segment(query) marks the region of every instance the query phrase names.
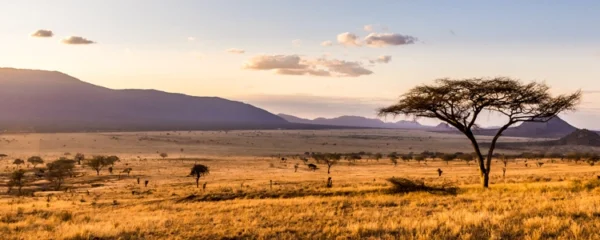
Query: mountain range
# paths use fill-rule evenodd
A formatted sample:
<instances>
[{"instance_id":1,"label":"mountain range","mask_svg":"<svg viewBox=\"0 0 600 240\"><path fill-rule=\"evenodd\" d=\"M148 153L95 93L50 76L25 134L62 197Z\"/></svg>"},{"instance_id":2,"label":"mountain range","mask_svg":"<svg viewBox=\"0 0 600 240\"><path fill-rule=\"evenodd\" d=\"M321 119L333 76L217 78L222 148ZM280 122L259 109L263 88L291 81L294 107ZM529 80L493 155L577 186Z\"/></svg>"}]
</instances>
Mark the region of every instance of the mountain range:
<instances>
[{"instance_id":1,"label":"mountain range","mask_svg":"<svg viewBox=\"0 0 600 240\"><path fill-rule=\"evenodd\" d=\"M84 82L63 73L51 71L0 68L0 131L31 131L42 132L65 131L105 131L184 130L221 129L263 129L286 128L317 128L316 126L290 123L280 117L248 104L215 97L197 97L154 90L139 90L135 89L115 90Z\"/></svg>"},{"instance_id":2,"label":"mountain range","mask_svg":"<svg viewBox=\"0 0 600 240\"><path fill-rule=\"evenodd\" d=\"M425 129L430 127L422 125L416 121L409 121L385 122L379 119L362 117L360 116L342 116L334 118L324 118L322 117L313 119L309 119L301 118L294 116L286 114L281 113L277 115L289 122L296 123L339 126L354 127L379 128L389 128L394 129L398 128L403 129Z\"/></svg>"},{"instance_id":3,"label":"mountain range","mask_svg":"<svg viewBox=\"0 0 600 240\"><path fill-rule=\"evenodd\" d=\"M306 119L284 114L275 115L267 111L248 104L216 97L198 97L181 94L150 90L133 89L117 90L94 85L59 72L51 71L0 68L0 131L23 131L46 132L75 131L130 131L175 130L240 129L312 129L357 128L417 129L441 132L457 132L454 128L444 123L434 126L422 125L416 121L385 122L379 119L354 116L344 116L333 118ZM560 138L577 129L561 119L557 117L545 123L527 123L505 130L505 136ZM496 129L478 129L476 135L495 135Z\"/></svg>"}]
</instances>

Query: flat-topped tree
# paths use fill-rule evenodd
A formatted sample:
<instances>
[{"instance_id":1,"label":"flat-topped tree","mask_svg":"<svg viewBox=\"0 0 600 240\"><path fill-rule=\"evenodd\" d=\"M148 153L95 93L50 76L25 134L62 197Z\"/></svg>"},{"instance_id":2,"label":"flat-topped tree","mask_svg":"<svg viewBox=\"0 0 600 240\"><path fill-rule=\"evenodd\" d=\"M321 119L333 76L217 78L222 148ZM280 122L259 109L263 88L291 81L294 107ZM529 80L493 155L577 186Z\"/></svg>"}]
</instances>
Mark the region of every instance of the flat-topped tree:
<instances>
[{"instance_id":1,"label":"flat-topped tree","mask_svg":"<svg viewBox=\"0 0 600 240\"><path fill-rule=\"evenodd\" d=\"M398 103L378 110L380 116L393 115L403 115L417 117L436 118L452 126L465 135L470 141L475 151L477 165L479 169L483 187L488 188L492 156L498 139L506 129L517 123L524 122L547 122L561 112L574 109L581 99L581 91L570 94L561 95L554 97L550 95L547 84L534 82L530 83L523 83L518 80L502 77L496 78L479 78L454 80L450 79L437 79L434 84L418 86L410 90L399 98ZM499 128L492 140L488 152L484 155L472 130L477 128L476 123L478 116L483 112L494 112L505 116L506 123Z\"/></svg>"},{"instance_id":2,"label":"flat-topped tree","mask_svg":"<svg viewBox=\"0 0 600 240\"><path fill-rule=\"evenodd\" d=\"M209 174L210 172L209 168L207 166L200 164L195 164L191 169L191 171L190 176L194 176L196 179L196 183L198 189L199 186L199 179L203 176L205 176Z\"/></svg>"},{"instance_id":3,"label":"flat-topped tree","mask_svg":"<svg viewBox=\"0 0 600 240\"><path fill-rule=\"evenodd\" d=\"M32 164L35 169L37 165L42 164L44 163L43 159L41 157L37 156L32 156L27 159L27 163L28 162Z\"/></svg>"}]
</instances>

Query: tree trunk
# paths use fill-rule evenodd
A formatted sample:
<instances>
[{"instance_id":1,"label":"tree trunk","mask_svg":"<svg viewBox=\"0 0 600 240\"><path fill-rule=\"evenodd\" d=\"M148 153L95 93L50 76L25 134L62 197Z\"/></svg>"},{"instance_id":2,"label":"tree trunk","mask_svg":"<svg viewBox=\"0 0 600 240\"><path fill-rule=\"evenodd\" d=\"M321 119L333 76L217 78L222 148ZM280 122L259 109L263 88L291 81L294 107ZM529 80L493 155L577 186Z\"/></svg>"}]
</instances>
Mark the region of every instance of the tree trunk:
<instances>
[{"instance_id":1,"label":"tree trunk","mask_svg":"<svg viewBox=\"0 0 600 240\"><path fill-rule=\"evenodd\" d=\"M99 176L99 174L100 170L98 169L95 171L97 172L97 176Z\"/></svg>"},{"instance_id":2,"label":"tree trunk","mask_svg":"<svg viewBox=\"0 0 600 240\"><path fill-rule=\"evenodd\" d=\"M199 187L199 178L196 178L196 183L198 189Z\"/></svg>"},{"instance_id":3,"label":"tree trunk","mask_svg":"<svg viewBox=\"0 0 600 240\"><path fill-rule=\"evenodd\" d=\"M483 187L487 189L489 186L489 172L483 172L481 176L481 180Z\"/></svg>"},{"instance_id":4,"label":"tree trunk","mask_svg":"<svg viewBox=\"0 0 600 240\"><path fill-rule=\"evenodd\" d=\"M328 165L328 172L326 173L330 174L330 171L331 165Z\"/></svg>"}]
</instances>

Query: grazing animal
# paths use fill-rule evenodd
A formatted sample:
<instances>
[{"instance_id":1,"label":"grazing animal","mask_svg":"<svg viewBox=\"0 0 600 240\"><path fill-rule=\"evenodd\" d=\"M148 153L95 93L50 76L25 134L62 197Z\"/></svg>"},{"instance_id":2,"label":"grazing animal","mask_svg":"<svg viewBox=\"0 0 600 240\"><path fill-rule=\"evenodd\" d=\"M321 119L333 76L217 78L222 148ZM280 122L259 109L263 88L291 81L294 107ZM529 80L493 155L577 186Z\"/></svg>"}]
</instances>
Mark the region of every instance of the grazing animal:
<instances>
[{"instance_id":1,"label":"grazing animal","mask_svg":"<svg viewBox=\"0 0 600 240\"><path fill-rule=\"evenodd\" d=\"M288 160L284 157L283 157L279 160L284 163Z\"/></svg>"},{"instance_id":2,"label":"grazing animal","mask_svg":"<svg viewBox=\"0 0 600 240\"><path fill-rule=\"evenodd\" d=\"M444 172L439 168L437 170L439 178L442 174Z\"/></svg>"},{"instance_id":3,"label":"grazing animal","mask_svg":"<svg viewBox=\"0 0 600 240\"><path fill-rule=\"evenodd\" d=\"M332 178L330 177L328 177L327 183L326 187L329 188L333 187L332 186Z\"/></svg>"},{"instance_id":4,"label":"grazing animal","mask_svg":"<svg viewBox=\"0 0 600 240\"><path fill-rule=\"evenodd\" d=\"M317 171L315 170L318 169L316 165L311 163L312 164L308 164L308 168L313 171Z\"/></svg>"}]
</instances>

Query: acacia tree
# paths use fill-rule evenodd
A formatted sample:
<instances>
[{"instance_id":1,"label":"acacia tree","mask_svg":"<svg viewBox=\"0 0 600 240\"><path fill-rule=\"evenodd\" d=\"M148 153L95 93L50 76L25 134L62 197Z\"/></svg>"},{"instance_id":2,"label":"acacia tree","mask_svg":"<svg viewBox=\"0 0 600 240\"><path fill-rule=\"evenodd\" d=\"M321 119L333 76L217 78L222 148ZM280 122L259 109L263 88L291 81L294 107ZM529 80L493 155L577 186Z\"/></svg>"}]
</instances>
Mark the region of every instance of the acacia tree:
<instances>
[{"instance_id":1,"label":"acacia tree","mask_svg":"<svg viewBox=\"0 0 600 240\"><path fill-rule=\"evenodd\" d=\"M18 170L13 172L8 183L8 191L9 193L12 188L12 187L16 186L18 190L19 196L22 192L22 188L25 184L25 171L21 169Z\"/></svg>"},{"instance_id":2,"label":"acacia tree","mask_svg":"<svg viewBox=\"0 0 600 240\"><path fill-rule=\"evenodd\" d=\"M73 176L73 170L75 166L75 160L71 160L62 158L47 164L47 171L46 176L49 182L54 185L54 189L58 191L64 182L64 179L68 176Z\"/></svg>"},{"instance_id":3,"label":"acacia tree","mask_svg":"<svg viewBox=\"0 0 600 240\"><path fill-rule=\"evenodd\" d=\"M328 167L327 172L329 175L331 167L339 162L342 156L341 154L335 153L329 153L323 154L317 153L319 154L314 154L313 157L315 160L324 162Z\"/></svg>"},{"instance_id":4,"label":"acacia tree","mask_svg":"<svg viewBox=\"0 0 600 240\"><path fill-rule=\"evenodd\" d=\"M26 162L21 159L15 159L13 162L13 164L18 165L16 166L20 168L20 165L24 164Z\"/></svg>"},{"instance_id":5,"label":"acacia tree","mask_svg":"<svg viewBox=\"0 0 600 240\"><path fill-rule=\"evenodd\" d=\"M42 158L38 156L32 156L27 159L27 163L28 162L32 164L35 169L38 164L43 164L44 162Z\"/></svg>"},{"instance_id":6,"label":"acacia tree","mask_svg":"<svg viewBox=\"0 0 600 240\"><path fill-rule=\"evenodd\" d=\"M196 164L191 168L191 172L190 175L196 177L196 181L197 189L199 186L199 180L201 176L205 176L209 174L209 169L207 166L200 164Z\"/></svg>"},{"instance_id":7,"label":"acacia tree","mask_svg":"<svg viewBox=\"0 0 600 240\"><path fill-rule=\"evenodd\" d=\"M110 161L109 161L107 156L94 156L94 157L86 162L86 165L90 167L96 171L97 173L98 176L100 171L100 170L107 166L108 165L110 165Z\"/></svg>"},{"instance_id":8,"label":"acacia tree","mask_svg":"<svg viewBox=\"0 0 600 240\"><path fill-rule=\"evenodd\" d=\"M85 159L85 155L81 153L76 153L75 157L74 155L74 160L78 162L76 163L79 165L81 165L81 161Z\"/></svg>"},{"instance_id":9,"label":"acacia tree","mask_svg":"<svg viewBox=\"0 0 600 240\"><path fill-rule=\"evenodd\" d=\"M480 78L453 80L449 79L437 79L434 84L418 86L410 90L399 98L398 103L378 110L380 116L393 115L403 115L415 117L436 118L452 126L465 135L470 141L475 151L476 159L483 187L487 188L489 184L489 176L493 154L497 141L504 131L514 124L524 122L547 122L561 112L574 109L581 99L581 91L570 94L553 97L549 92L549 88L546 84L534 82L530 83L523 83L518 80L504 77L496 78ZM473 130L477 128L476 123L478 116L483 112L493 112L503 115L507 122L497 130L490 144L487 154L483 152Z\"/></svg>"}]
</instances>

